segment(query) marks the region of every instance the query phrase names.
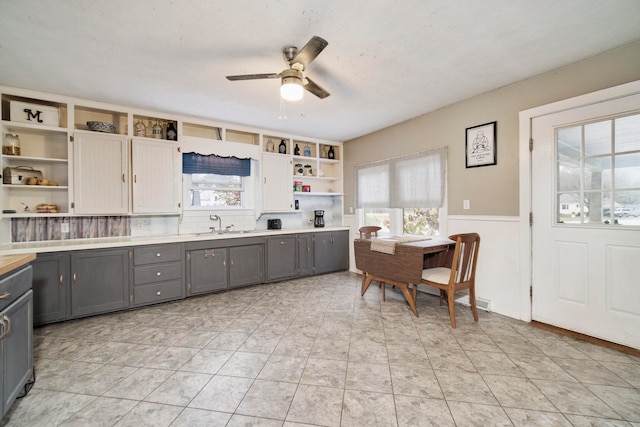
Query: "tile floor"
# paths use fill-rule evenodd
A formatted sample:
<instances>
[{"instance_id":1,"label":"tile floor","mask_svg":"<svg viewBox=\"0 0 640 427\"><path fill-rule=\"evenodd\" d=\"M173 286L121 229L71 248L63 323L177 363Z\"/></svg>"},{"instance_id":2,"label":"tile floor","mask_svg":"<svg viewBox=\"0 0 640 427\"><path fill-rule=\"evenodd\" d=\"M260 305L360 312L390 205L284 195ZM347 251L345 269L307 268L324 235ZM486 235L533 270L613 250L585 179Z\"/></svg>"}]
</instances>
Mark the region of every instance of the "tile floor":
<instances>
[{"instance_id":1,"label":"tile floor","mask_svg":"<svg viewBox=\"0 0 640 427\"><path fill-rule=\"evenodd\" d=\"M459 426L640 426L640 358L564 337L497 314L481 312L479 324L472 321L468 307L458 306L458 329L451 329L446 306L438 306L438 298L423 294L418 297L419 318L412 315L401 294L388 287L386 303L382 301L379 288L372 286L363 299L359 294L360 277L346 272L252 287L129 311L56 324L34 330L37 382L28 396L18 401L4 420L7 426Z\"/></svg>"}]
</instances>

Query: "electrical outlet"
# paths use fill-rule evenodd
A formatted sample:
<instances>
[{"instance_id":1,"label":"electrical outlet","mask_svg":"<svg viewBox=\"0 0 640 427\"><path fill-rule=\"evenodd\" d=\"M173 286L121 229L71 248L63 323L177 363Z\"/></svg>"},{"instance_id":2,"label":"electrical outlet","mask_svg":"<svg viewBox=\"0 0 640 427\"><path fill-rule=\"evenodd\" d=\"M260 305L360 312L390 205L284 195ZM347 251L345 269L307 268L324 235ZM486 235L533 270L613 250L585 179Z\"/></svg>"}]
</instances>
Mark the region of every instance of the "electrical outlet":
<instances>
[{"instance_id":1,"label":"electrical outlet","mask_svg":"<svg viewBox=\"0 0 640 427\"><path fill-rule=\"evenodd\" d=\"M468 210L470 209L470 200L464 200L463 203L463 209Z\"/></svg>"},{"instance_id":2,"label":"electrical outlet","mask_svg":"<svg viewBox=\"0 0 640 427\"><path fill-rule=\"evenodd\" d=\"M69 233L69 223L64 222L60 224L60 229L61 233Z\"/></svg>"}]
</instances>

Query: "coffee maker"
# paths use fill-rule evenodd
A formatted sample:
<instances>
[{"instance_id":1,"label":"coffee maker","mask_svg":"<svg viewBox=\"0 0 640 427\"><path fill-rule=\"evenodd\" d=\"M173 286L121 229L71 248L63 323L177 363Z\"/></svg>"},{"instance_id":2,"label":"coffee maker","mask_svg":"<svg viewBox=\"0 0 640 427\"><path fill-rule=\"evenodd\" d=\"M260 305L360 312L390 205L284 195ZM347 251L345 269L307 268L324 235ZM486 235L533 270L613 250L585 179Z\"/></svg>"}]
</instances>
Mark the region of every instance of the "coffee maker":
<instances>
[{"instance_id":1,"label":"coffee maker","mask_svg":"<svg viewBox=\"0 0 640 427\"><path fill-rule=\"evenodd\" d=\"M314 227L320 228L325 226L324 218L324 211L322 210L315 210L314 213L315 217L314 218Z\"/></svg>"}]
</instances>

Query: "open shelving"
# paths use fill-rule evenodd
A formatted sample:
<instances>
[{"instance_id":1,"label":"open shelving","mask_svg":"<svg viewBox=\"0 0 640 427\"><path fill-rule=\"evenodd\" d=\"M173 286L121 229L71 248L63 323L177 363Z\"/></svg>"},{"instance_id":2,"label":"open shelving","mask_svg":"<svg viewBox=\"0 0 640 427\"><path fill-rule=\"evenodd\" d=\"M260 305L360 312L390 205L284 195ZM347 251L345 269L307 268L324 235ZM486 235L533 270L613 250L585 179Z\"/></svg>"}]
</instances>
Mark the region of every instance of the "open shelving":
<instances>
[{"instance_id":1,"label":"open shelving","mask_svg":"<svg viewBox=\"0 0 640 427\"><path fill-rule=\"evenodd\" d=\"M77 105L74 108L74 123L73 128L76 130L89 130L86 122L93 121L98 121L108 123L114 125L116 129L115 133L127 135L128 131L128 114L123 111L115 111Z\"/></svg>"},{"instance_id":2,"label":"open shelving","mask_svg":"<svg viewBox=\"0 0 640 427\"><path fill-rule=\"evenodd\" d=\"M13 214L3 214L10 216L29 216L41 215L34 210L38 204L57 204L58 212L69 214L69 135L66 123L69 108L67 103L12 95L2 93L2 138L8 133L18 135L20 142L20 155L0 155L0 165L3 176L9 173L6 168L13 168L13 173L18 169L24 170L24 179L19 183L2 183L2 210L17 211ZM36 109L40 106L53 107L58 111L58 125L40 123L36 120L27 122L11 120L11 102L19 102L31 105ZM26 185L29 174L27 167L39 172L33 174L53 182L58 185Z\"/></svg>"},{"instance_id":3,"label":"open shelving","mask_svg":"<svg viewBox=\"0 0 640 427\"><path fill-rule=\"evenodd\" d=\"M293 179L294 189L296 181L302 182L302 186L310 186L310 192L304 192L294 191L294 196L323 195L327 195L334 196L342 194L342 163L340 159L340 150L342 146L295 140L292 142L299 147L301 155L293 155ZM330 159L326 158L329 147L333 147L334 159ZM304 155L305 151L309 153L309 156Z\"/></svg>"},{"instance_id":4,"label":"open shelving","mask_svg":"<svg viewBox=\"0 0 640 427\"><path fill-rule=\"evenodd\" d=\"M222 140L222 127L201 124L186 122L182 122L182 134L183 136L199 138L220 141Z\"/></svg>"},{"instance_id":5,"label":"open shelving","mask_svg":"<svg viewBox=\"0 0 640 427\"><path fill-rule=\"evenodd\" d=\"M232 142L248 144L253 145L259 145L260 142L259 133L252 132L239 130L229 129L227 128L225 132L224 139L225 141Z\"/></svg>"},{"instance_id":6,"label":"open shelving","mask_svg":"<svg viewBox=\"0 0 640 427\"><path fill-rule=\"evenodd\" d=\"M262 175L266 162L277 162L282 179L268 193L271 199L278 192L290 200L293 190L293 183L298 180L312 188L310 193L295 192L294 196L341 196L343 192L342 143L293 136L234 124L229 125L203 118L189 117L38 92L32 90L0 86L0 122L2 139L6 133L18 134L20 139L20 155L0 155L0 169L28 166L42 173L42 177L58 184L54 186L34 186L23 184L0 184L0 208L17 212L0 215L0 219L18 217L41 216L79 215L83 213L78 207L79 184L85 181L77 169L79 139L92 137L120 138L128 148L122 164L124 165L123 182L130 176L133 182L141 167L125 164L131 161L131 147L160 139L175 144L179 153L182 148L202 148L206 151L215 152L219 150L230 156L238 152L245 157L255 158L262 162L259 170ZM23 107L14 103L12 116L12 102L32 105L35 111L48 111L57 119L46 122L31 121L19 114ZM115 125L114 136L91 131L86 124L90 121L98 121ZM25 205L32 207L42 203L58 205L58 213L43 214L24 210ZM179 141L168 141L166 131L168 122L172 122L176 129ZM310 173L299 177L295 172L295 164L309 165ZM142 137L135 134L135 125L139 121L145 125L145 133ZM163 127L161 138L156 138L152 131L156 123ZM284 153L278 152L281 140L287 145ZM334 158L329 160L328 149L333 148ZM129 206L127 214L136 214L135 209ZM270 140L273 144L273 151L268 150ZM153 153L150 157L156 158L157 152ZM179 164L175 170L180 173ZM299 152L294 152L297 145Z\"/></svg>"}]
</instances>

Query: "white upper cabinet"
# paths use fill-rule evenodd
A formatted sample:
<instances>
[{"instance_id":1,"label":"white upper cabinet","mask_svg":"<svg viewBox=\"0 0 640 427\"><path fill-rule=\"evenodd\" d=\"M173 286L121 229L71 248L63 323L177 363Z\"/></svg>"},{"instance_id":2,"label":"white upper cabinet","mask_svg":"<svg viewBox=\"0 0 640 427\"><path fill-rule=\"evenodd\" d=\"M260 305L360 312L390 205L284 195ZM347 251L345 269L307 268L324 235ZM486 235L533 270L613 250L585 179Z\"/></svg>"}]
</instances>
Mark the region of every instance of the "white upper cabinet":
<instances>
[{"instance_id":1,"label":"white upper cabinet","mask_svg":"<svg viewBox=\"0 0 640 427\"><path fill-rule=\"evenodd\" d=\"M126 135L82 132L78 131L74 135L73 149L74 153L73 160L73 205L75 214L127 214L129 194L128 189L128 143Z\"/></svg>"},{"instance_id":2,"label":"white upper cabinet","mask_svg":"<svg viewBox=\"0 0 640 427\"><path fill-rule=\"evenodd\" d=\"M132 138L132 213L137 214L176 214L180 212L180 196L179 192L181 187L180 156L176 142L170 142L137 138Z\"/></svg>"},{"instance_id":3,"label":"white upper cabinet","mask_svg":"<svg viewBox=\"0 0 640 427\"><path fill-rule=\"evenodd\" d=\"M288 212L293 210L293 200L291 188L291 165L292 161L290 156L265 152L262 155L262 202L263 212Z\"/></svg>"}]
</instances>

